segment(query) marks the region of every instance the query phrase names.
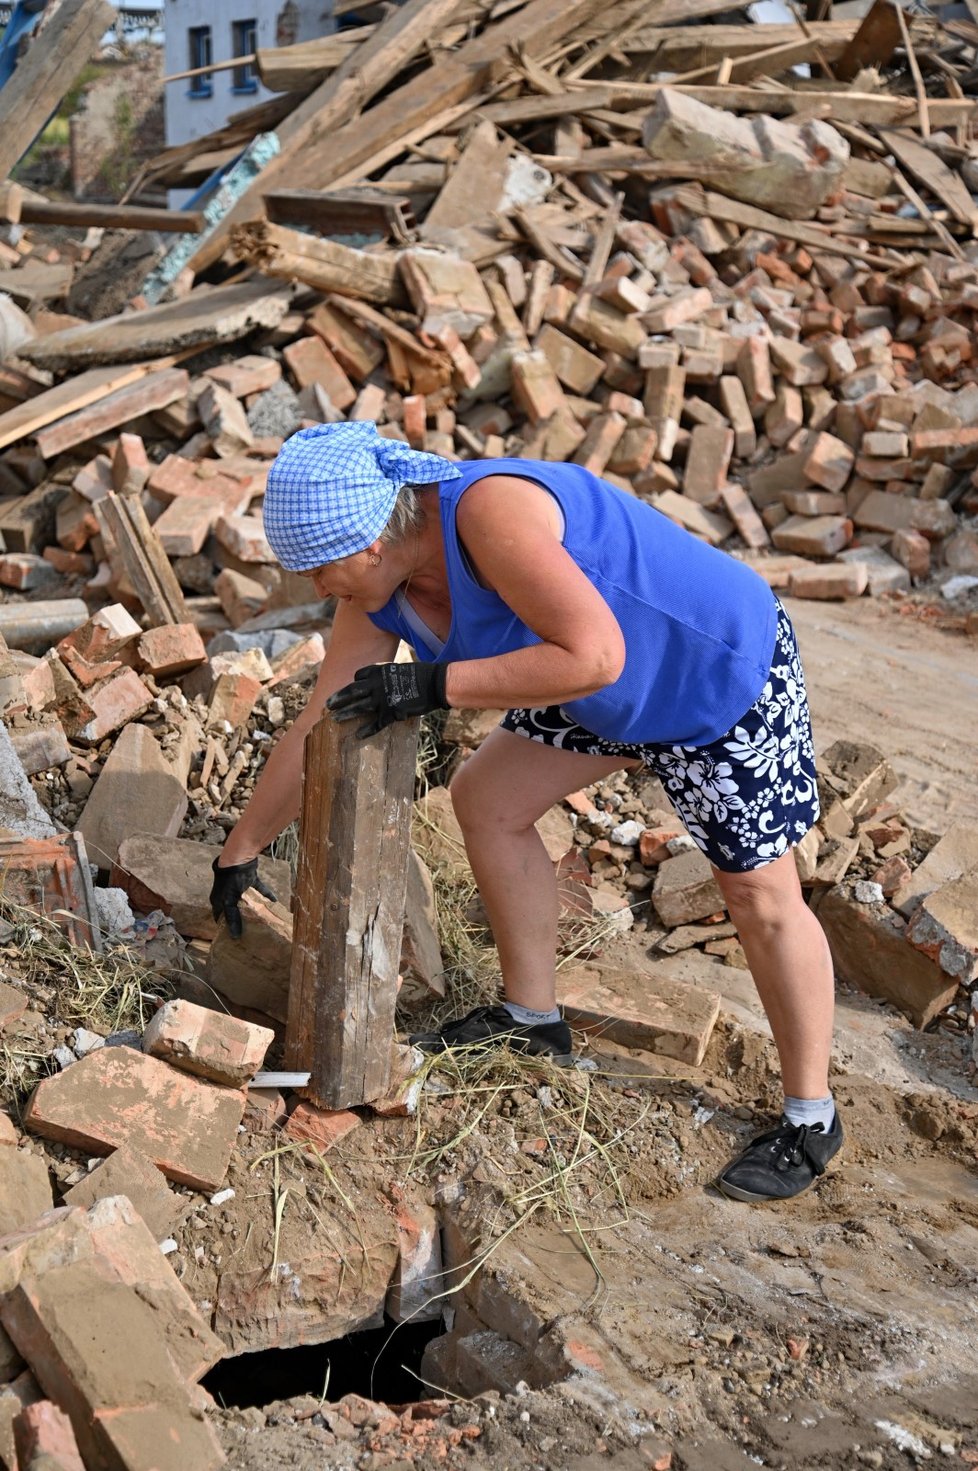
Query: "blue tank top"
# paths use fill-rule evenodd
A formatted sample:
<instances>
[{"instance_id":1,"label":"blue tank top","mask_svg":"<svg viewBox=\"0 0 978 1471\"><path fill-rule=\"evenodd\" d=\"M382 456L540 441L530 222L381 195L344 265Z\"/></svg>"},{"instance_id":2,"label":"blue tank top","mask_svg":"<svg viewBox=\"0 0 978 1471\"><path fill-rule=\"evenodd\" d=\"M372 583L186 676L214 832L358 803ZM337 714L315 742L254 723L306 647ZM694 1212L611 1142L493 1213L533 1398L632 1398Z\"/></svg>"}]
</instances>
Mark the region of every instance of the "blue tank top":
<instances>
[{"instance_id":1,"label":"blue tank top","mask_svg":"<svg viewBox=\"0 0 978 1471\"><path fill-rule=\"evenodd\" d=\"M515 459L495 459L460 463L461 477L438 486L452 616L451 628L444 646L426 645L415 618L409 623L394 598L371 618L375 625L404 639L422 659L450 662L491 657L541 642L496 593L478 584L456 532L456 507L469 485L490 475L517 476L539 484L553 496L564 515L564 548L610 606L624 637L626 656L623 672L612 685L562 706L565 715L595 735L620 742L704 745L724 735L758 698L768 677L774 652L777 607L772 591L754 571L675 525L650 505L573 464Z\"/></svg>"}]
</instances>

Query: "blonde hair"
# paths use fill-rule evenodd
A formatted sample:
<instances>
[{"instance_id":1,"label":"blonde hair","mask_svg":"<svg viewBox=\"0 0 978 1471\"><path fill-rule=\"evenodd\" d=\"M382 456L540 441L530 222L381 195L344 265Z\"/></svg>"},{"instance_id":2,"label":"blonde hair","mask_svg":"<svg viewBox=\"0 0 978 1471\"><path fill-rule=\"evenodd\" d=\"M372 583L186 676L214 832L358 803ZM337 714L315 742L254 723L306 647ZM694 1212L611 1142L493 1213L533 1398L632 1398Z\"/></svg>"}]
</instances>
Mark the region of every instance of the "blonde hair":
<instances>
[{"instance_id":1,"label":"blonde hair","mask_svg":"<svg viewBox=\"0 0 978 1471\"><path fill-rule=\"evenodd\" d=\"M425 517L419 498L419 487L414 485L405 485L400 488L390 516L378 539L388 545L400 544L407 540L412 533L419 532L423 528Z\"/></svg>"}]
</instances>

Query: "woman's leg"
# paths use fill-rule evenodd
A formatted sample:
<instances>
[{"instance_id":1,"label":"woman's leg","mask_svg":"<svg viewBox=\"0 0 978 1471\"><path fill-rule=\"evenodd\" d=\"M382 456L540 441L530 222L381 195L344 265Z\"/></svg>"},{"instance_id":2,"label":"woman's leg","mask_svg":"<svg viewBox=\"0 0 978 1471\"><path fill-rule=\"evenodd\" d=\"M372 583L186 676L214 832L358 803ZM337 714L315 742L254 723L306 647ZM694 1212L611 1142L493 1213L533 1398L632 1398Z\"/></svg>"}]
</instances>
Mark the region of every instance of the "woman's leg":
<instances>
[{"instance_id":1,"label":"woman's leg","mask_svg":"<svg viewBox=\"0 0 978 1471\"><path fill-rule=\"evenodd\" d=\"M763 867L742 873L714 871L743 948L778 1049L785 1095L801 1099L823 1099L829 1095L828 1069L832 1040L834 996L833 968L826 937L816 917L804 901L792 851Z\"/></svg>"},{"instance_id":2,"label":"woman's leg","mask_svg":"<svg viewBox=\"0 0 978 1471\"><path fill-rule=\"evenodd\" d=\"M593 756L552 747L497 727L467 761L451 783L453 806L464 836L469 861L490 920L499 955L506 999L536 1011L549 1011L554 1007L558 898L554 866L534 825L561 798L633 763L624 758Z\"/></svg>"}]
</instances>

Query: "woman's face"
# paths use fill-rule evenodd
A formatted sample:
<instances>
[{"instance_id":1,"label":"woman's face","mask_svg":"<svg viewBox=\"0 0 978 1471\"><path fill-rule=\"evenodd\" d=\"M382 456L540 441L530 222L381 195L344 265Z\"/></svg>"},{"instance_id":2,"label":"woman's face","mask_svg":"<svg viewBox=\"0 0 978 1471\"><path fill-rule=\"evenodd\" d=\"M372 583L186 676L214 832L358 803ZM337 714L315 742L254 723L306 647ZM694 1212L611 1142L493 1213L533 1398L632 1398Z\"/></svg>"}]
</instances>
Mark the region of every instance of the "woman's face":
<instances>
[{"instance_id":1,"label":"woman's face","mask_svg":"<svg viewBox=\"0 0 978 1471\"><path fill-rule=\"evenodd\" d=\"M394 559L387 555L391 549L378 541L365 550L300 573L311 581L319 598L335 597L337 601L353 605L366 613L378 612L386 605L401 579L392 565Z\"/></svg>"}]
</instances>

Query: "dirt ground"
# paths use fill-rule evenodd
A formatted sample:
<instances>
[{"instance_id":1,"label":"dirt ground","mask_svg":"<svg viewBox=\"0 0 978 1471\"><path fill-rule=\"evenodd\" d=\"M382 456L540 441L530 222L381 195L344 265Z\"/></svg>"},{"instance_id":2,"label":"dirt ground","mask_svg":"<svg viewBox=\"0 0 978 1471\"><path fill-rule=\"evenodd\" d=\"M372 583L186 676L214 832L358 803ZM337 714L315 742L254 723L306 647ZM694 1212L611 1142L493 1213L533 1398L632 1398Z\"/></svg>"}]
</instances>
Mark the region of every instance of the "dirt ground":
<instances>
[{"instance_id":1,"label":"dirt ground","mask_svg":"<svg viewBox=\"0 0 978 1471\"><path fill-rule=\"evenodd\" d=\"M396 1412L355 1400L332 1404L308 1398L220 1415L224 1441L234 1471L313 1466L517 1468L673 1467L673 1471L724 1471L761 1465L790 1470L978 1465L978 1092L969 1081L970 1037L940 1023L919 1033L890 1008L843 989L839 998L834 1087L848 1134L844 1154L816 1189L787 1207L751 1208L723 1199L710 1183L720 1166L770 1117L780 1098L773 1048L746 973L689 953L660 963L675 977L702 980L723 992L721 1019L701 1069L600 1043L588 1049L601 1071L546 1081L518 1068L500 1076L471 1128L464 1128L450 1090L425 1104L420 1123L390 1127L385 1144L403 1162L410 1137L434 1144L436 1192L496 1244L487 1267L541 1324L542 1342L559 1338L573 1377L545 1388ZM851 606L792 605L808 673L819 748L843 736L879 744L904 781L898 795L912 821L939 833L953 820L978 818L974 732L978 715L978 675L972 642L903 610L866 601ZM639 932L618 939L600 964L649 961ZM606 1143L568 1185L587 1117L587 1129ZM340 1145L334 1168L357 1170L358 1148ZM548 1208L522 1213L527 1202L547 1198Z\"/></svg>"}]
</instances>

